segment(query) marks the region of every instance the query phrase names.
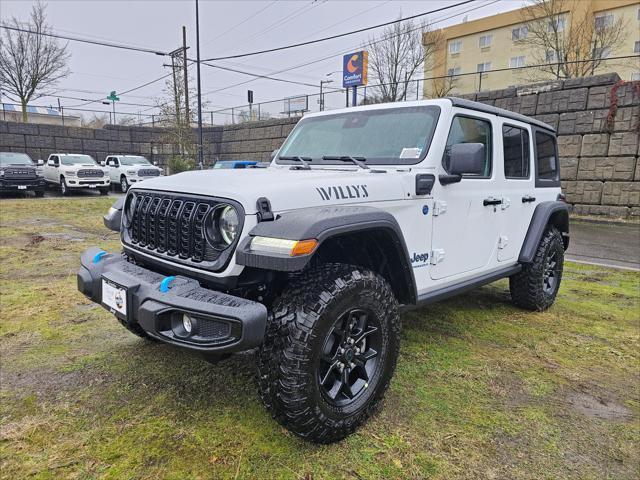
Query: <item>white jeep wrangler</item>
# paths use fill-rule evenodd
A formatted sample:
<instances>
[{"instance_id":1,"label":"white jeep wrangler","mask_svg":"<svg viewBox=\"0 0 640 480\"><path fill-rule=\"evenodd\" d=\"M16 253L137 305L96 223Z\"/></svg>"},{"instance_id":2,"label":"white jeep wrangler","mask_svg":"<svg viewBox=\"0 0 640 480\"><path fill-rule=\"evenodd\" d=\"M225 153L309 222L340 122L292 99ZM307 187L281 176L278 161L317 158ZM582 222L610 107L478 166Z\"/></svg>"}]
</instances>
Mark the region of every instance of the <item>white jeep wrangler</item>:
<instances>
[{"instance_id":1,"label":"white jeep wrangler","mask_svg":"<svg viewBox=\"0 0 640 480\"><path fill-rule=\"evenodd\" d=\"M556 139L553 128L537 120L475 102L454 98L367 106L306 115L293 130L267 169L193 171L136 184L105 216L105 225L121 233L123 253L108 253L94 247L82 254L78 290L113 313L127 329L142 337L199 352L209 358L258 347L259 392L266 406L280 423L298 435L314 442L330 443L348 436L376 410L392 378L399 352L401 310L434 302L507 276L514 304L538 312L552 306L560 285L564 253L568 245L568 208L561 193Z\"/></svg>"},{"instance_id":2,"label":"white jeep wrangler","mask_svg":"<svg viewBox=\"0 0 640 480\"><path fill-rule=\"evenodd\" d=\"M140 182L144 180L162 175L162 169L150 163L144 156L132 155L108 155L104 163L106 166L112 185L119 185L121 191L125 193L132 184Z\"/></svg>"},{"instance_id":3,"label":"white jeep wrangler","mask_svg":"<svg viewBox=\"0 0 640 480\"><path fill-rule=\"evenodd\" d=\"M71 190L86 189L99 189L102 195L107 195L110 188L110 180L105 168L98 164L91 156L83 154L54 153L49 156L47 161L43 168L43 175L46 182L58 186L63 196L68 196Z\"/></svg>"}]
</instances>

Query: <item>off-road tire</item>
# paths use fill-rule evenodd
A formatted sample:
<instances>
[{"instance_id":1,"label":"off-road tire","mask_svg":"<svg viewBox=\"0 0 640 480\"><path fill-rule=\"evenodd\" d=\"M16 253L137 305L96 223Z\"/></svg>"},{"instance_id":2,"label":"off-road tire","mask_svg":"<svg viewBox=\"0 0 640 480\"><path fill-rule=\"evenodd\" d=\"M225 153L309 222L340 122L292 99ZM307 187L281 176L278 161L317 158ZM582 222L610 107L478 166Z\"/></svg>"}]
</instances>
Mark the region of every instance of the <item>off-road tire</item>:
<instances>
[{"instance_id":1,"label":"off-road tire","mask_svg":"<svg viewBox=\"0 0 640 480\"><path fill-rule=\"evenodd\" d=\"M388 387L397 362L401 327L397 301L388 283L380 275L356 266L332 263L320 265L302 274L291 283L274 303L270 312L264 342L257 354L259 393L266 407L280 424L304 439L319 443L331 443L347 437L376 412ZM382 346L379 359L367 388L355 397L350 405L340 407L331 403L323 394L317 378L320 352L335 321L342 313L353 308L368 308L379 320Z\"/></svg>"},{"instance_id":2,"label":"off-road tire","mask_svg":"<svg viewBox=\"0 0 640 480\"><path fill-rule=\"evenodd\" d=\"M543 311L549 308L554 302L561 283L564 257L564 247L561 234L556 227L548 227L541 239L532 262L524 265L522 270L509 278L510 293L514 304L525 309L535 311ZM545 291L544 286L545 269L547 265L547 260L551 254L555 254L556 264L554 271L557 276L554 286L550 291Z\"/></svg>"}]
</instances>

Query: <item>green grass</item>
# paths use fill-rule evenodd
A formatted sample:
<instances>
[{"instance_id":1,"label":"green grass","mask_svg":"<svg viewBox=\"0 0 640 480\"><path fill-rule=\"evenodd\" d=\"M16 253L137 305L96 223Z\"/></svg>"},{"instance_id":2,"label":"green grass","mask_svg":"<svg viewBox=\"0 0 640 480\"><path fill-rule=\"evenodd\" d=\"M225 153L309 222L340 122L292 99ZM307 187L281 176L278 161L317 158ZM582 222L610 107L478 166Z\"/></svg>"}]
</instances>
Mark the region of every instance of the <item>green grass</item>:
<instances>
[{"instance_id":1,"label":"green grass","mask_svg":"<svg viewBox=\"0 0 640 480\"><path fill-rule=\"evenodd\" d=\"M99 198L65 200L3 200L0 204L0 403L0 478L169 478L314 478L549 478L636 479L640 466L639 274L568 263L556 306L544 313L528 313L510 306L506 281L403 316L402 351L396 373L381 412L353 436L336 445L316 446L301 441L275 423L261 406L256 391L252 353L237 355L217 365L209 365L196 356L161 345L147 343L123 330L111 315L76 292L75 277L80 251L94 244L110 250L118 249L118 238L104 229L101 218L112 200Z\"/></svg>"}]
</instances>

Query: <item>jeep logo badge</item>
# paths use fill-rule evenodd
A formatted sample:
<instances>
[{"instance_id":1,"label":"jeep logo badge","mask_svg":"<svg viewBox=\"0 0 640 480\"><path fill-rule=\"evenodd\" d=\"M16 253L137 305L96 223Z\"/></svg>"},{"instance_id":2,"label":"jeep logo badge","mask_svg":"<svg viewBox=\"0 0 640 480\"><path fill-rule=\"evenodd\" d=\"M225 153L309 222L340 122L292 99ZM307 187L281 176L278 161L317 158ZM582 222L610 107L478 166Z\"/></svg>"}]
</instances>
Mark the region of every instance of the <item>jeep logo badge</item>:
<instances>
[{"instance_id":1,"label":"jeep logo badge","mask_svg":"<svg viewBox=\"0 0 640 480\"><path fill-rule=\"evenodd\" d=\"M340 186L318 187L316 189L323 201L346 199L368 198L367 185L347 185L345 186Z\"/></svg>"}]
</instances>

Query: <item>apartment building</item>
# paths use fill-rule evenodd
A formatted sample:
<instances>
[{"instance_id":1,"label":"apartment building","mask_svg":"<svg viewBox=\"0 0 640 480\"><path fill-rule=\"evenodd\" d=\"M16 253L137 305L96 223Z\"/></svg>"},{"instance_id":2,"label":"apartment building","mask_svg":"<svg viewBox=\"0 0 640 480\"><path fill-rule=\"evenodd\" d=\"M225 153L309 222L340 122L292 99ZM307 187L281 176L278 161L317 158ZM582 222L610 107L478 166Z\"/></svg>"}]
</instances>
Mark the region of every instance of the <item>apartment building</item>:
<instances>
[{"instance_id":1,"label":"apartment building","mask_svg":"<svg viewBox=\"0 0 640 480\"><path fill-rule=\"evenodd\" d=\"M499 89L511 86L554 79L556 75L531 66L543 63L558 63L554 50L542 51L543 47L535 47L527 38L529 32L523 18L523 8L455 25L442 29L442 46L432 62L425 62L424 78L447 77L424 81L423 94L427 98L444 95L472 93L477 91ZM549 20L549 28L556 28L559 32L570 29L572 20L592 16L595 28L605 28L621 19L626 26L622 39L610 48L595 49L592 54L602 56L603 60L594 73L617 72L623 80L640 80L640 2L636 0L582 0L568 3L572 8ZM625 57L635 55L639 57L616 60L612 57Z\"/></svg>"}]
</instances>

